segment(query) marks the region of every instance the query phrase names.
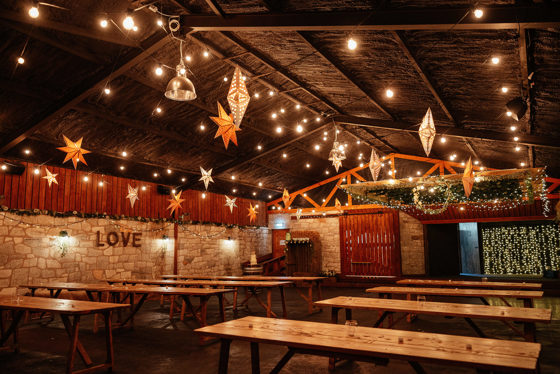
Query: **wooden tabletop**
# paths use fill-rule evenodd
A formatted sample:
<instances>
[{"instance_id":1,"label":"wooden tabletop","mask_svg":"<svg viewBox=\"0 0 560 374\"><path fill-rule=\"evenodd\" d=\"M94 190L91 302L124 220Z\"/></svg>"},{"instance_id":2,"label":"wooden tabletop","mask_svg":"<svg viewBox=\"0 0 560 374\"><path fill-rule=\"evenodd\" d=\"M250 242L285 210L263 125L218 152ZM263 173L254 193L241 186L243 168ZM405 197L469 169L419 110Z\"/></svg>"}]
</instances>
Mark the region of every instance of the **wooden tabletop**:
<instances>
[{"instance_id":1,"label":"wooden tabletop","mask_svg":"<svg viewBox=\"0 0 560 374\"><path fill-rule=\"evenodd\" d=\"M446 296L486 297L500 297L523 298L541 298L543 295L543 291L515 290L504 290L482 289L452 288L405 287L407 286L399 287L381 286L367 289L366 292L378 293L401 294L435 295Z\"/></svg>"},{"instance_id":2,"label":"wooden tabletop","mask_svg":"<svg viewBox=\"0 0 560 374\"><path fill-rule=\"evenodd\" d=\"M206 336L230 339L237 339L268 344L277 344L300 348L359 355L392 358L413 361L429 361L443 363L466 363L471 367L492 368L521 368L527 370L535 369L541 346L537 343L501 340L409 331L362 327L357 327L353 336L348 336L348 328L344 325L281 319L273 319L258 317L246 317L194 330Z\"/></svg>"},{"instance_id":3,"label":"wooden tabletop","mask_svg":"<svg viewBox=\"0 0 560 374\"><path fill-rule=\"evenodd\" d=\"M57 289L73 291L79 290L88 291L102 291L108 289L110 286L104 283L87 283L65 282L48 282L44 283L31 283L19 285L20 288L25 288L36 289L43 288L53 290L59 290Z\"/></svg>"},{"instance_id":4,"label":"wooden tabletop","mask_svg":"<svg viewBox=\"0 0 560 374\"><path fill-rule=\"evenodd\" d=\"M326 279L326 277L312 276L224 276L192 275L176 275L169 274L165 275L162 275L162 278L167 279L173 279L177 278L181 279L204 280L234 280L257 281L290 281L294 282L299 281L316 281Z\"/></svg>"},{"instance_id":5,"label":"wooden tabletop","mask_svg":"<svg viewBox=\"0 0 560 374\"><path fill-rule=\"evenodd\" d=\"M123 279L121 280L107 280L111 283L130 283L143 284L158 285L197 286L213 286L246 287L257 287L261 288L293 285L293 282L285 281L246 281L206 280L162 280L140 279L131 279L129 280Z\"/></svg>"},{"instance_id":6,"label":"wooden tabletop","mask_svg":"<svg viewBox=\"0 0 560 374\"><path fill-rule=\"evenodd\" d=\"M374 310L422 314L490 319L501 320L508 320L524 322L531 322L550 323L551 319L551 309L526 308L469 304L417 301L373 298L353 297L340 296L333 298L315 302L314 304L321 307L333 307L353 309Z\"/></svg>"},{"instance_id":7,"label":"wooden tabletop","mask_svg":"<svg viewBox=\"0 0 560 374\"><path fill-rule=\"evenodd\" d=\"M129 305L110 303L75 300L35 297L21 296L18 298L19 302L11 299L13 297L4 297L0 297L0 309L9 310L23 310L45 312L55 312L65 314L87 314L113 310L121 308L127 308Z\"/></svg>"},{"instance_id":8,"label":"wooden tabletop","mask_svg":"<svg viewBox=\"0 0 560 374\"><path fill-rule=\"evenodd\" d=\"M401 279L395 283L405 285L431 286L454 287L466 287L481 288L504 289L537 290L542 290L542 283L524 282L508 282L478 281L470 280L472 281L454 280L430 279Z\"/></svg>"}]
</instances>

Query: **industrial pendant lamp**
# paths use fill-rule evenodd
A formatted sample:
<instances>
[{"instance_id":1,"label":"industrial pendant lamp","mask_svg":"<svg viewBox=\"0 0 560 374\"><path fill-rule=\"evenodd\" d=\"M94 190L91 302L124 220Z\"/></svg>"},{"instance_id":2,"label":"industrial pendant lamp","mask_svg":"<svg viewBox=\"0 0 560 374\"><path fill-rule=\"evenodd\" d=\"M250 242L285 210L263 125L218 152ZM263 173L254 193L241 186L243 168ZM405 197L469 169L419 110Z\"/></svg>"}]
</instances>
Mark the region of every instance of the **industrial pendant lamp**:
<instances>
[{"instance_id":1,"label":"industrial pendant lamp","mask_svg":"<svg viewBox=\"0 0 560 374\"><path fill-rule=\"evenodd\" d=\"M521 120L525 115L528 108L526 100L522 97L518 97L514 99L513 99L506 104L506 108L508 112L508 116L510 112L511 113L511 117L517 121Z\"/></svg>"},{"instance_id":2,"label":"industrial pendant lamp","mask_svg":"<svg viewBox=\"0 0 560 374\"><path fill-rule=\"evenodd\" d=\"M181 40L180 49L180 61L176 68L177 76L171 79L168 84L165 92L165 96L169 99L179 101L188 101L196 99L196 94L195 89L193 84L186 76L186 69L183 63L182 46L182 42Z\"/></svg>"}]
</instances>

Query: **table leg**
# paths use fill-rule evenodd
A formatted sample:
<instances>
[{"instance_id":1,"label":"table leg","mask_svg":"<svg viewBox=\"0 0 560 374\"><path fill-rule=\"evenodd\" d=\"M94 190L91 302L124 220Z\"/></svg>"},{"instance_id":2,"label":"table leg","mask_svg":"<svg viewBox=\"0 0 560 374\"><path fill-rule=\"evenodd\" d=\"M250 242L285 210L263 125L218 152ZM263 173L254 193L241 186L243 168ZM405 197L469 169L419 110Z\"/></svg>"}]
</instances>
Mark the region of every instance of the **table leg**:
<instances>
[{"instance_id":1,"label":"table leg","mask_svg":"<svg viewBox=\"0 0 560 374\"><path fill-rule=\"evenodd\" d=\"M112 312L110 311L104 313L105 328L106 336L106 344L107 356L106 363L110 366L110 370L112 370L114 363L113 339L112 336Z\"/></svg>"},{"instance_id":2,"label":"table leg","mask_svg":"<svg viewBox=\"0 0 560 374\"><path fill-rule=\"evenodd\" d=\"M252 374L260 374L260 365L259 348L258 343L254 342L250 342L251 352L251 360Z\"/></svg>"},{"instance_id":3,"label":"table leg","mask_svg":"<svg viewBox=\"0 0 560 374\"><path fill-rule=\"evenodd\" d=\"M316 285L317 289L317 293L318 301L322 300L322 281L317 281Z\"/></svg>"},{"instance_id":4,"label":"table leg","mask_svg":"<svg viewBox=\"0 0 560 374\"><path fill-rule=\"evenodd\" d=\"M346 321L351 320L352 318L352 309L346 308L345 311Z\"/></svg>"},{"instance_id":5,"label":"table leg","mask_svg":"<svg viewBox=\"0 0 560 374\"><path fill-rule=\"evenodd\" d=\"M529 298L524 298L523 301L524 307L529 308L533 308L534 306L533 299Z\"/></svg>"},{"instance_id":6,"label":"table leg","mask_svg":"<svg viewBox=\"0 0 560 374\"><path fill-rule=\"evenodd\" d=\"M237 305L238 291L238 287L236 287L234 288L233 303L233 311L234 315L237 315Z\"/></svg>"},{"instance_id":7,"label":"table leg","mask_svg":"<svg viewBox=\"0 0 560 374\"><path fill-rule=\"evenodd\" d=\"M225 295L222 293L216 296L218 296L219 303L219 307L220 315L222 322L225 322L225 310L224 303Z\"/></svg>"},{"instance_id":8,"label":"table leg","mask_svg":"<svg viewBox=\"0 0 560 374\"><path fill-rule=\"evenodd\" d=\"M288 351L271 371L270 374L276 374L280 372L280 371L287 363L293 356L296 352L294 350L289 348L289 350ZM334 365L333 368L334 370Z\"/></svg>"},{"instance_id":9,"label":"table leg","mask_svg":"<svg viewBox=\"0 0 560 374\"><path fill-rule=\"evenodd\" d=\"M310 287L308 289L308 313L311 314L313 313L313 288L311 284Z\"/></svg>"},{"instance_id":10,"label":"table leg","mask_svg":"<svg viewBox=\"0 0 560 374\"><path fill-rule=\"evenodd\" d=\"M283 318L286 319L287 317L287 312L285 300L285 291L283 286L280 286L279 289L281 298L281 302L283 311ZM310 306L311 310L313 306L311 302Z\"/></svg>"},{"instance_id":11,"label":"table leg","mask_svg":"<svg viewBox=\"0 0 560 374\"><path fill-rule=\"evenodd\" d=\"M270 318L272 310L271 311L272 303L271 296L272 292L271 288L267 288L267 305L266 309L267 313L267 317Z\"/></svg>"},{"instance_id":12,"label":"table leg","mask_svg":"<svg viewBox=\"0 0 560 374\"><path fill-rule=\"evenodd\" d=\"M338 323L338 316L340 308L336 307L332 307L331 310L331 323L336 324ZM335 369L335 358L333 357L329 357L329 362L328 367L329 371L331 371Z\"/></svg>"},{"instance_id":13,"label":"table leg","mask_svg":"<svg viewBox=\"0 0 560 374\"><path fill-rule=\"evenodd\" d=\"M536 328L535 323L528 322L524 322L524 336L526 341L531 342L536 342Z\"/></svg>"},{"instance_id":14,"label":"table leg","mask_svg":"<svg viewBox=\"0 0 560 374\"><path fill-rule=\"evenodd\" d=\"M229 353L230 349L231 341L230 339L221 339L220 353L219 366L218 373L221 374L227 374L228 369Z\"/></svg>"},{"instance_id":15,"label":"table leg","mask_svg":"<svg viewBox=\"0 0 560 374\"><path fill-rule=\"evenodd\" d=\"M78 339L79 325L80 316L76 315L74 318L74 322L71 327L70 334L70 344L67 361L67 368L66 373L69 374L73 373L74 361L79 341ZM63 317L67 319L69 317L65 316Z\"/></svg>"},{"instance_id":16,"label":"table leg","mask_svg":"<svg viewBox=\"0 0 560 374\"><path fill-rule=\"evenodd\" d=\"M148 295L147 293L144 293L138 302L135 306L133 310L131 307L131 311L130 315L121 322L119 320L119 324L121 328L122 327L125 326L128 321L132 319L135 314L136 314L143 304Z\"/></svg>"},{"instance_id":17,"label":"table leg","mask_svg":"<svg viewBox=\"0 0 560 374\"><path fill-rule=\"evenodd\" d=\"M207 320L207 309L208 299L209 297L205 295L201 295L200 298L200 307L199 305L200 313L200 327L203 327L207 325L206 318Z\"/></svg>"},{"instance_id":18,"label":"table leg","mask_svg":"<svg viewBox=\"0 0 560 374\"><path fill-rule=\"evenodd\" d=\"M2 335L0 342L0 347L3 347L6 342L13 333L14 345L17 353L18 349L17 347L18 341L18 326L19 322L24 314L24 311L12 311L12 321L10 325L6 331Z\"/></svg>"}]
</instances>

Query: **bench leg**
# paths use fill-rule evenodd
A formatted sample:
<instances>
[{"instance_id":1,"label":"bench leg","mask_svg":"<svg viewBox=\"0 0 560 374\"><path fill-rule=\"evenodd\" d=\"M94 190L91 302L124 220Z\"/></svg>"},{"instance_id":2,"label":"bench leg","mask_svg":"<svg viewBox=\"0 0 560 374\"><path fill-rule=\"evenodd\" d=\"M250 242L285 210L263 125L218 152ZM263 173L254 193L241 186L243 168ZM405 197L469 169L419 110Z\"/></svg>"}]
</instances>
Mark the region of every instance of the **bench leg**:
<instances>
[{"instance_id":1,"label":"bench leg","mask_svg":"<svg viewBox=\"0 0 560 374\"><path fill-rule=\"evenodd\" d=\"M105 312L104 315L105 326L106 340L106 345L107 355L106 362L110 367L111 371L114 365L114 352L113 348L112 327L112 312Z\"/></svg>"},{"instance_id":2,"label":"bench leg","mask_svg":"<svg viewBox=\"0 0 560 374\"><path fill-rule=\"evenodd\" d=\"M271 371L270 374L276 374L280 372L281 370L288 362L293 356L295 354L295 350L289 349L288 351L276 365Z\"/></svg>"},{"instance_id":3,"label":"bench leg","mask_svg":"<svg viewBox=\"0 0 560 374\"><path fill-rule=\"evenodd\" d=\"M426 374L426 372L421 365L417 362L413 361L409 361L409 363L414 370L417 374Z\"/></svg>"},{"instance_id":4,"label":"bench leg","mask_svg":"<svg viewBox=\"0 0 560 374\"><path fill-rule=\"evenodd\" d=\"M69 327L70 345L68 353L67 362L66 373L69 374L73 373L74 362L78 345L79 343L79 338L78 334L79 330L79 324L80 316L76 315L74 318L73 324L70 325L70 323L68 320ZM69 317L62 315L63 319Z\"/></svg>"},{"instance_id":5,"label":"bench leg","mask_svg":"<svg viewBox=\"0 0 560 374\"><path fill-rule=\"evenodd\" d=\"M252 374L260 374L260 365L259 348L258 343L254 342L250 342L251 352L251 360Z\"/></svg>"},{"instance_id":6,"label":"bench leg","mask_svg":"<svg viewBox=\"0 0 560 374\"><path fill-rule=\"evenodd\" d=\"M218 373L221 374L227 374L228 369L229 353L230 349L231 341L230 339L221 339L219 366Z\"/></svg>"}]
</instances>

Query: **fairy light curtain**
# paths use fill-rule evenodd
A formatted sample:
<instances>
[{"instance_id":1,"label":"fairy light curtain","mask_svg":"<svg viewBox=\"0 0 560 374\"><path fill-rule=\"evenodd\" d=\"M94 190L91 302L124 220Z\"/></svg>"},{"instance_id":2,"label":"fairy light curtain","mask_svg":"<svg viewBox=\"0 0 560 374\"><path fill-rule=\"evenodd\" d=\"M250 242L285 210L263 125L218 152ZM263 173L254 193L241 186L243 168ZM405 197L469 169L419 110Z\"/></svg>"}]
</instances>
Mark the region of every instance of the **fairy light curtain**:
<instances>
[{"instance_id":1,"label":"fairy light curtain","mask_svg":"<svg viewBox=\"0 0 560 374\"><path fill-rule=\"evenodd\" d=\"M545 270L560 270L560 230L558 224L553 222L544 222L542 223L498 224L480 224L483 264L485 274L527 274L542 275Z\"/></svg>"}]
</instances>

